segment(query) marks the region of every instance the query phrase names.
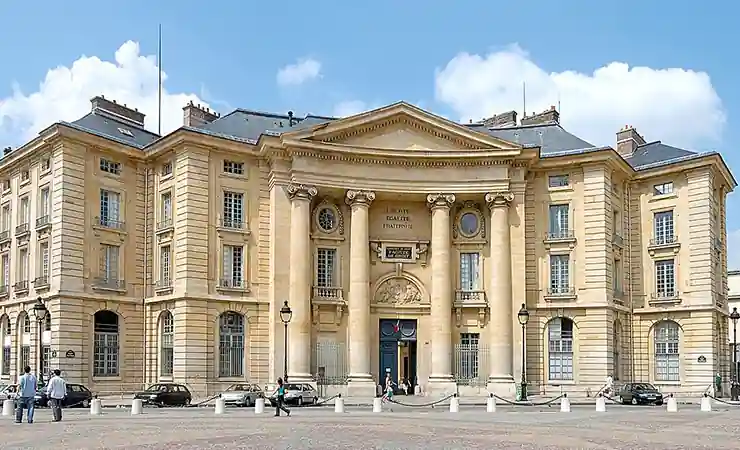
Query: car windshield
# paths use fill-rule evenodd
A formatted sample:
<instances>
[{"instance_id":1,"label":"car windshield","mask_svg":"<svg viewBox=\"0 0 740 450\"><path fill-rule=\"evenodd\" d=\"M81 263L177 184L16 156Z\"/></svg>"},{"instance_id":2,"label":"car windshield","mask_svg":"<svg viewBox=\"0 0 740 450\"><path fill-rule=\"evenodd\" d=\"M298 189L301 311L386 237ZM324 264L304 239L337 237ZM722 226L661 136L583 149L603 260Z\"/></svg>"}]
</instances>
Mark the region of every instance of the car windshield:
<instances>
[{"instance_id":1,"label":"car windshield","mask_svg":"<svg viewBox=\"0 0 740 450\"><path fill-rule=\"evenodd\" d=\"M166 385L152 385L145 391L148 392L163 392L167 390L167 389Z\"/></svg>"},{"instance_id":2,"label":"car windshield","mask_svg":"<svg viewBox=\"0 0 740 450\"><path fill-rule=\"evenodd\" d=\"M296 384L287 384L286 386L285 384L285 389L289 391L296 391L301 390L300 385Z\"/></svg>"},{"instance_id":3,"label":"car windshield","mask_svg":"<svg viewBox=\"0 0 740 450\"><path fill-rule=\"evenodd\" d=\"M244 384L237 384L230 386L227 390L227 392L232 391L249 391L250 389L250 385Z\"/></svg>"},{"instance_id":4,"label":"car windshield","mask_svg":"<svg viewBox=\"0 0 740 450\"><path fill-rule=\"evenodd\" d=\"M635 390L657 390L654 386L648 383L641 383L639 384L635 384L634 387Z\"/></svg>"}]
</instances>

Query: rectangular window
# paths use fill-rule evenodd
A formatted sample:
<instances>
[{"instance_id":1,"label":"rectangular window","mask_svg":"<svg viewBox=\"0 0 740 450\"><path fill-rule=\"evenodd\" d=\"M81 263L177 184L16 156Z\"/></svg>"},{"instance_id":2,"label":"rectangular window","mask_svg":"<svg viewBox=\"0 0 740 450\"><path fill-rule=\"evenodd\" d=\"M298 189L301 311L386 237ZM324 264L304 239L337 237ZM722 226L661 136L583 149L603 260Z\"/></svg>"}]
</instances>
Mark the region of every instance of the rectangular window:
<instances>
[{"instance_id":1,"label":"rectangular window","mask_svg":"<svg viewBox=\"0 0 740 450\"><path fill-rule=\"evenodd\" d=\"M671 182L666 182L668 183L663 183L655 185L654 184L653 190L654 188L654 195L665 195L673 193L673 183Z\"/></svg>"},{"instance_id":2,"label":"rectangular window","mask_svg":"<svg viewBox=\"0 0 740 450\"><path fill-rule=\"evenodd\" d=\"M22 369L17 372L21 372L21 370L27 366L30 366L30 346L28 345L23 345L21 348L20 368Z\"/></svg>"},{"instance_id":3,"label":"rectangular window","mask_svg":"<svg viewBox=\"0 0 740 450\"><path fill-rule=\"evenodd\" d=\"M22 224L28 224L29 220L29 215L30 211L29 204L29 198L30 197L26 196L20 199L20 203L18 221L19 225Z\"/></svg>"},{"instance_id":4,"label":"rectangular window","mask_svg":"<svg viewBox=\"0 0 740 450\"><path fill-rule=\"evenodd\" d=\"M550 188L565 187L569 186L569 175L558 175L556 176L549 176L548 179Z\"/></svg>"},{"instance_id":5,"label":"rectangular window","mask_svg":"<svg viewBox=\"0 0 740 450\"><path fill-rule=\"evenodd\" d=\"M222 227L239 229L243 228L244 208L244 193L224 192L223 209L223 220Z\"/></svg>"},{"instance_id":6,"label":"rectangular window","mask_svg":"<svg viewBox=\"0 0 740 450\"><path fill-rule=\"evenodd\" d=\"M103 189L100 189L100 225L104 227L113 228L121 228L121 197L119 193Z\"/></svg>"},{"instance_id":7,"label":"rectangular window","mask_svg":"<svg viewBox=\"0 0 740 450\"><path fill-rule=\"evenodd\" d=\"M3 348L2 374L3 375L10 375L11 357L11 346L6 344Z\"/></svg>"},{"instance_id":8,"label":"rectangular window","mask_svg":"<svg viewBox=\"0 0 740 450\"><path fill-rule=\"evenodd\" d=\"M570 237L569 230L569 204L563 204L559 205L549 205L549 239L562 239Z\"/></svg>"},{"instance_id":9,"label":"rectangular window","mask_svg":"<svg viewBox=\"0 0 740 450\"><path fill-rule=\"evenodd\" d=\"M42 372L48 381L49 380L51 357L51 346L45 343L42 347L43 361Z\"/></svg>"},{"instance_id":10,"label":"rectangular window","mask_svg":"<svg viewBox=\"0 0 740 450\"><path fill-rule=\"evenodd\" d=\"M673 211L666 211L664 212L658 212L654 214L654 237L655 245L664 245L674 243L674 220Z\"/></svg>"},{"instance_id":11,"label":"rectangular window","mask_svg":"<svg viewBox=\"0 0 740 450\"><path fill-rule=\"evenodd\" d=\"M3 188L3 192L6 193L11 190L11 184L10 180L6 179L7 180L3 180L2 186Z\"/></svg>"},{"instance_id":12,"label":"rectangular window","mask_svg":"<svg viewBox=\"0 0 740 450\"><path fill-rule=\"evenodd\" d=\"M167 162L162 165L161 172L161 176L165 177L166 176L171 175L173 171L173 166L171 162Z\"/></svg>"},{"instance_id":13,"label":"rectangular window","mask_svg":"<svg viewBox=\"0 0 740 450\"><path fill-rule=\"evenodd\" d=\"M172 226L172 195L170 191L168 191L161 194L160 209L160 224L158 228L166 228Z\"/></svg>"},{"instance_id":14,"label":"rectangular window","mask_svg":"<svg viewBox=\"0 0 740 450\"><path fill-rule=\"evenodd\" d=\"M38 216L41 217L50 215L50 192L49 187L45 187L40 190L39 197L39 212Z\"/></svg>"},{"instance_id":15,"label":"rectangular window","mask_svg":"<svg viewBox=\"0 0 740 450\"><path fill-rule=\"evenodd\" d=\"M229 287L240 288L244 286L243 276L244 274L243 247L241 246L224 245L223 250L223 274L221 282L221 287Z\"/></svg>"},{"instance_id":16,"label":"rectangular window","mask_svg":"<svg viewBox=\"0 0 740 450\"><path fill-rule=\"evenodd\" d=\"M655 261L656 285L656 293L659 298L666 298L675 297L677 294L676 289L674 260L669 260Z\"/></svg>"},{"instance_id":17,"label":"rectangular window","mask_svg":"<svg viewBox=\"0 0 740 450\"><path fill-rule=\"evenodd\" d=\"M101 158L100 161L100 170L114 175L120 175L121 167L120 163L111 161L110 160Z\"/></svg>"},{"instance_id":18,"label":"rectangular window","mask_svg":"<svg viewBox=\"0 0 740 450\"><path fill-rule=\"evenodd\" d=\"M12 223L11 214L11 208L9 204L3 206L2 211L2 231L10 231Z\"/></svg>"},{"instance_id":19,"label":"rectangular window","mask_svg":"<svg viewBox=\"0 0 740 450\"><path fill-rule=\"evenodd\" d=\"M460 290L465 291L477 291L481 290L480 279L480 253L460 253Z\"/></svg>"},{"instance_id":20,"label":"rectangular window","mask_svg":"<svg viewBox=\"0 0 740 450\"><path fill-rule=\"evenodd\" d=\"M472 380L476 380L479 375L479 345L480 335L477 333L460 333L460 342L457 353L458 354L456 372L456 376L458 383L465 384L469 384Z\"/></svg>"},{"instance_id":21,"label":"rectangular window","mask_svg":"<svg viewBox=\"0 0 740 450\"><path fill-rule=\"evenodd\" d=\"M548 326L548 363L549 368L548 372L549 380L573 380L573 322L568 319L557 318L551 321Z\"/></svg>"},{"instance_id":22,"label":"rectangular window","mask_svg":"<svg viewBox=\"0 0 740 450\"><path fill-rule=\"evenodd\" d=\"M615 259L613 262L613 290L616 292L621 292L622 281L621 260Z\"/></svg>"},{"instance_id":23,"label":"rectangular window","mask_svg":"<svg viewBox=\"0 0 740 450\"><path fill-rule=\"evenodd\" d=\"M47 242L42 242L39 247L40 259L40 271L41 277L44 277L48 282L49 270L49 246Z\"/></svg>"},{"instance_id":24,"label":"rectangular window","mask_svg":"<svg viewBox=\"0 0 740 450\"><path fill-rule=\"evenodd\" d=\"M336 279L337 259L337 250L332 248L317 248L316 286L318 287L337 287L339 286Z\"/></svg>"},{"instance_id":25,"label":"rectangular window","mask_svg":"<svg viewBox=\"0 0 740 450\"><path fill-rule=\"evenodd\" d=\"M119 279L119 265L120 247L115 245L102 244L100 251L100 271L99 276L105 283L117 283Z\"/></svg>"},{"instance_id":26,"label":"rectangular window","mask_svg":"<svg viewBox=\"0 0 740 450\"><path fill-rule=\"evenodd\" d=\"M2 256L3 274L3 286L8 287L10 283L10 258L8 254Z\"/></svg>"},{"instance_id":27,"label":"rectangular window","mask_svg":"<svg viewBox=\"0 0 740 450\"><path fill-rule=\"evenodd\" d=\"M570 292L569 265L569 255L550 255L550 290L552 294L566 294Z\"/></svg>"},{"instance_id":28,"label":"rectangular window","mask_svg":"<svg viewBox=\"0 0 740 450\"><path fill-rule=\"evenodd\" d=\"M617 235L621 235L621 229L620 216L619 211L613 211L613 233Z\"/></svg>"},{"instance_id":29,"label":"rectangular window","mask_svg":"<svg viewBox=\"0 0 740 450\"><path fill-rule=\"evenodd\" d=\"M174 358L174 319L171 313L166 313L162 316L161 357L161 375L166 376L173 376Z\"/></svg>"},{"instance_id":30,"label":"rectangular window","mask_svg":"<svg viewBox=\"0 0 740 450\"><path fill-rule=\"evenodd\" d=\"M223 166L223 171L226 173L238 175L244 175L244 163L231 161L224 161Z\"/></svg>"},{"instance_id":31,"label":"rectangular window","mask_svg":"<svg viewBox=\"0 0 740 450\"><path fill-rule=\"evenodd\" d=\"M20 265L19 263L18 271L19 281L28 281L28 275L29 271L28 270L29 256L27 247L19 250L19 259Z\"/></svg>"},{"instance_id":32,"label":"rectangular window","mask_svg":"<svg viewBox=\"0 0 740 450\"><path fill-rule=\"evenodd\" d=\"M160 247L160 281L162 284L162 286L171 286L171 247L168 245Z\"/></svg>"},{"instance_id":33,"label":"rectangular window","mask_svg":"<svg viewBox=\"0 0 740 450\"><path fill-rule=\"evenodd\" d=\"M656 381L680 381L679 333L678 325L672 324L659 324L655 329L655 373Z\"/></svg>"},{"instance_id":34,"label":"rectangular window","mask_svg":"<svg viewBox=\"0 0 740 450\"><path fill-rule=\"evenodd\" d=\"M21 183L24 183L29 181L30 179L30 174L29 170L23 170L21 173Z\"/></svg>"},{"instance_id":35,"label":"rectangular window","mask_svg":"<svg viewBox=\"0 0 740 450\"><path fill-rule=\"evenodd\" d=\"M114 376L118 376L119 372L118 367L119 352L118 339L118 332L95 331L94 336L94 360L93 375L99 377Z\"/></svg>"},{"instance_id":36,"label":"rectangular window","mask_svg":"<svg viewBox=\"0 0 740 450\"><path fill-rule=\"evenodd\" d=\"M42 173L50 170L50 158L43 158L40 165L41 171Z\"/></svg>"}]
</instances>

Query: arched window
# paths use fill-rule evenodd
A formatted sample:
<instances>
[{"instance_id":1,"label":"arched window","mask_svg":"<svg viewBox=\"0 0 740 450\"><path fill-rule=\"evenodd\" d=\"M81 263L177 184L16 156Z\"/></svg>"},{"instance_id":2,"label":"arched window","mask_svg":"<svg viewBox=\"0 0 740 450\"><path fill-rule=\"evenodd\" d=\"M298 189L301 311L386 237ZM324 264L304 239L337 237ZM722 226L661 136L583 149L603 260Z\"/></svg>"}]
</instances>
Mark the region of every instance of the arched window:
<instances>
[{"instance_id":1,"label":"arched window","mask_svg":"<svg viewBox=\"0 0 740 450\"><path fill-rule=\"evenodd\" d=\"M119 376L119 319L117 314L111 311L106 310L102 310L95 313L94 318L94 354L93 375L97 377L115 376Z\"/></svg>"},{"instance_id":2,"label":"arched window","mask_svg":"<svg viewBox=\"0 0 740 450\"><path fill-rule=\"evenodd\" d=\"M549 375L549 380L573 380L573 321L567 318L557 318L550 321L548 325Z\"/></svg>"},{"instance_id":3,"label":"arched window","mask_svg":"<svg viewBox=\"0 0 740 450\"><path fill-rule=\"evenodd\" d=\"M160 317L160 346L161 350L160 371L160 376L173 376L174 356L174 318L170 311L164 311Z\"/></svg>"},{"instance_id":4,"label":"arched window","mask_svg":"<svg viewBox=\"0 0 740 450\"><path fill-rule=\"evenodd\" d=\"M679 328L678 324L672 321L664 321L654 326L655 358L655 381L680 381L679 337Z\"/></svg>"},{"instance_id":5,"label":"arched window","mask_svg":"<svg viewBox=\"0 0 740 450\"><path fill-rule=\"evenodd\" d=\"M0 374L5 375L10 375L11 357L11 328L10 321L7 315L3 315L0 321L0 336L3 340L2 359Z\"/></svg>"},{"instance_id":6,"label":"arched window","mask_svg":"<svg viewBox=\"0 0 740 450\"><path fill-rule=\"evenodd\" d=\"M620 379L621 371L620 346L621 323L617 320L615 320L613 326L613 374L612 376L615 381Z\"/></svg>"},{"instance_id":7,"label":"arched window","mask_svg":"<svg viewBox=\"0 0 740 450\"><path fill-rule=\"evenodd\" d=\"M17 374L22 374L25 367L30 366L31 332L30 318L25 311L19 315L17 330L19 331L18 336L18 346L19 350L18 355L19 357L18 361Z\"/></svg>"},{"instance_id":8,"label":"arched window","mask_svg":"<svg viewBox=\"0 0 740 450\"><path fill-rule=\"evenodd\" d=\"M219 318L219 377L244 377L245 338L244 315L229 311L221 314Z\"/></svg>"}]
</instances>

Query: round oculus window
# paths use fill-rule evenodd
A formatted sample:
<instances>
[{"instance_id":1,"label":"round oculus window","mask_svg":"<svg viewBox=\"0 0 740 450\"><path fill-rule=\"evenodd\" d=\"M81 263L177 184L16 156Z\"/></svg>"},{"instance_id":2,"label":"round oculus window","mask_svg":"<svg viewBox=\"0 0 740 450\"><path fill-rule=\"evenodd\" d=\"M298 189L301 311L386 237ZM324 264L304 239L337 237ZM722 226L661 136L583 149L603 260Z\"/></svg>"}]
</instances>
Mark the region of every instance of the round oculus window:
<instances>
[{"instance_id":1,"label":"round oculus window","mask_svg":"<svg viewBox=\"0 0 740 450\"><path fill-rule=\"evenodd\" d=\"M479 218L475 213L469 212L468 213L464 213L460 219L460 230L463 235L469 237L474 235L478 233L479 227Z\"/></svg>"},{"instance_id":2,"label":"round oculus window","mask_svg":"<svg viewBox=\"0 0 740 450\"><path fill-rule=\"evenodd\" d=\"M320 210L318 214L318 223L321 230L325 232L329 232L333 231L336 226L337 222L336 215L333 209L327 207Z\"/></svg>"}]
</instances>

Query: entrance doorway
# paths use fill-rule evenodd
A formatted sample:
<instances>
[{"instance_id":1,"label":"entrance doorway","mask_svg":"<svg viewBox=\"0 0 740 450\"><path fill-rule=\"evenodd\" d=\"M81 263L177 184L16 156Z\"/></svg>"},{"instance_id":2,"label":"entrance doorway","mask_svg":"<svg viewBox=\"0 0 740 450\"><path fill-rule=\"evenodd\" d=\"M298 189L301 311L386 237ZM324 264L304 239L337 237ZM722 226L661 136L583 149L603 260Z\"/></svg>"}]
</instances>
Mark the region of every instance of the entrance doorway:
<instances>
[{"instance_id":1,"label":"entrance doorway","mask_svg":"<svg viewBox=\"0 0 740 450\"><path fill-rule=\"evenodd\" d=\"M390 374L392 380L400 386L405 381L409 386L408 393L413 396L417 382L417 321L412 319L380 319L379 324L380 337L379 348L379 383L383 385L387 374Z\"/></svg>"}]
</instances>

